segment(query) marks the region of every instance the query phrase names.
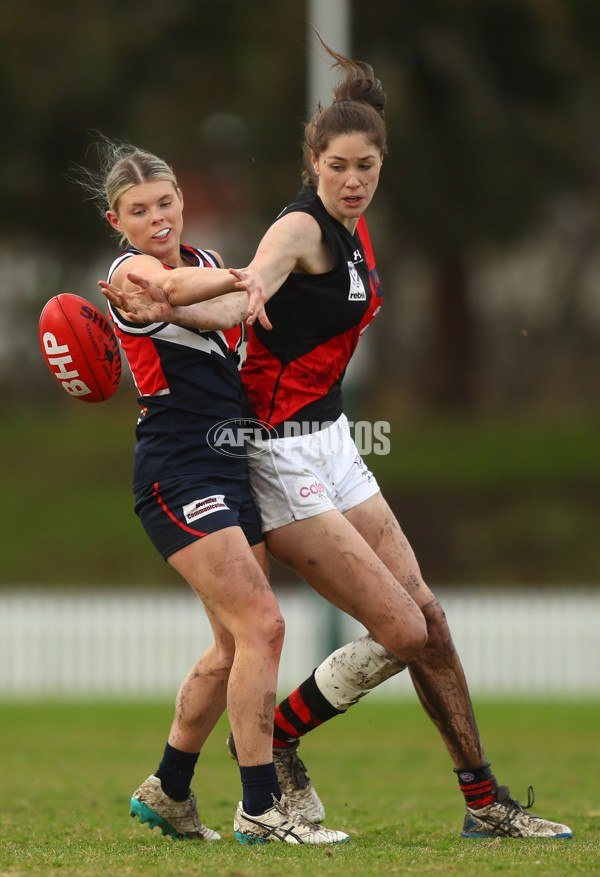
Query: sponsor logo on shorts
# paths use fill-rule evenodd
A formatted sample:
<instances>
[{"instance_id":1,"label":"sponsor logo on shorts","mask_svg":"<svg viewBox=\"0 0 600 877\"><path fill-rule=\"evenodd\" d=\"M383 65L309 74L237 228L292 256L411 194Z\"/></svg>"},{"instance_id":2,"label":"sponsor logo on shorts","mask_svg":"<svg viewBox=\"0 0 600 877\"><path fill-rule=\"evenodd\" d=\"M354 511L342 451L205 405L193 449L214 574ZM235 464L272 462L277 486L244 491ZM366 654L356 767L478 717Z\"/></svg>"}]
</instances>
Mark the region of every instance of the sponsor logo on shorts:
<instances>
[{"instance_id":1,"label":"sponsor logo on shorts","mask_svg":"<svg viewBox=\"0 0 600 877\"><path fill-rule=\"evenodd\" d=\"M374 478L372 473L364 462L360 455L357 455L354 460L354 464L358 469L361 477L366 479L369 484Z\"/></svg>"},{"instance_id":2,"label":"sponsor logo on shorts","mask_svg":"<svg viewBox=\"0 0 600 877\"><path fill-rule=\"evenodd\" d=\"M296 480L294 487L301 503L305 504L309 504L316 500L325 500L327 497L324 485L316 478L305 477Z\"/></svg>"},{"instance_id":3,"label":"sponsor logo on shorts","mask_svg":"<svg viewBox=\"0 0 600 877\"><path fill-rule=\"evenodd\" d=\"M182 507L184 516L187 523L191 523L200 518L218 511L225 510L229 508L224 501L224 494L219 495L215 495L194 501Z\"/></svg>"}]
</instances>

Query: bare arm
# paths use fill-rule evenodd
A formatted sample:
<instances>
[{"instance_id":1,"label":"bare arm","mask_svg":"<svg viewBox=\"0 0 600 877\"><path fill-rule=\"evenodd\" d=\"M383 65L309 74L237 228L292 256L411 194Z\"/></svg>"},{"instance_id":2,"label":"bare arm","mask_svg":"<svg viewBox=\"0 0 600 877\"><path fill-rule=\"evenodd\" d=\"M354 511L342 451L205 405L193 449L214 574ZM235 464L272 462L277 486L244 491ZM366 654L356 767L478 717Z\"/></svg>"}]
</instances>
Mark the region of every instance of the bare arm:
<instances>
[{"instance_id":1,"label":"bare arm","mask_svg":"<svg viewBox=\"0 0 600 877\"><path fill-rule=\"evenodd\" d=\"M98 284L106 298L131 322L142 323L170 322L204 331L233 328L248 319L248 295L244 291L225 294L213 300L184 306L174 306L170 304L162 289L144 277L130 272L129 279L134 288L134 292L125 292L112 284L101 280ZM272 328L264 316L267 323L266 328Z\"/></svg>"},{"instance_id":2,"label":"bare arm","mask_svg":"<svg viewBox=\"0 0 600 877\"><path fill-rule=\"evenodd\" d=\"M234 275L225 269L187 267L176 269L165 269L159 261L147 255L138 255L126 260L116 271L110 283L98 281L103 293L129 320L136 322L176 322L202 329L230 328L244 321L251 325L257 318L267 330L272 327L264 311L266 296L262 279L255 271L243 269ZM170 301L173 288L183 288L185 296L198 303L193 313L189 313L175 301ZM214 252L215 258L221 263L220 257Z\"/></svg>"},{"instance_id":3,"label":"bare arm","mask_svg":"<svg viewBox=\"0 0 600 877\"><path fill-rule=\"evenodd\" d=\"M167 270L156 258L146 255L135 255L124 261L115 272L112 278L112 285L128 293L139 291L139 286L131 278L133 274L143 277L163 291L167 299L170 299L171 291L181 286L185 289L194 291L194 301L205 301L221 295L236 291L235 282L226 268L196 267L189 266ZM218 262L222 262L218 254L213 253Z\"/></svg>"},{"instance_id":4,"label":"bare arm","mask_svg":"<svg viewBox=\"0 0 600 877\"><path fill-rule=\"evenodd\" d=\"M205 278L197 276L216 269L197 269L189 268L167 271L151 257L134 257L138 259L149 259L152 264L142 264L143 275L129 271L125 277L120 278L122 284L99 282L103 294L133 322L176 322L202 329L227 328L245 319L250 324L258 318L266 329L272 328L264 310L264 303L275 294L290 274L295 271L312 274L323 273L331 269L333 258L329 248L324 244L319 224L308 214L298 212L289 214L276 221L265 234L250 265L244 269L230 269L228 273L234 290L240 290L241 298L215 293L221 297L209 302L200 284ZM187 309L196 304L193 311ZM157 274L157 263L161 268Z\"/></svg>"},{"instance_id":5,"label":"bare arm","mask_svg":"<svg viewBox=\"0 0 600 877\"><path fill-rule=\"evenodd\" d=\"M275 294L291 273L319 274L331 270L333 263L333 256L328 246L324 243L320 226L311 215L301 212L295 212L286 215L277 220L267 231L260 242L249 268L258 272L263 279L266 289L267 301Z\"/></svg>"},{"instance_id":6,"label":"bare arm","mask_svg":"<svg viewBox=\"0 0 600 877\"><path fill-rule=\"evenodd\" d=\"M292 272L302 272L312 274L322 273L332 268L332 256L330 250L323 242L321 230L317 222L308 214L298 212L285 215L277 220L266 232L259 245L252 261L246 269L230 269L230 273L239 280L234 286L238 289L248 289L249 278L255 273L262 279L267 300L273 296ZM182 272L170 286L168 297L172 305L188 305L199 300L194 284L189 282Z\"/></svg>"}]
</instances>

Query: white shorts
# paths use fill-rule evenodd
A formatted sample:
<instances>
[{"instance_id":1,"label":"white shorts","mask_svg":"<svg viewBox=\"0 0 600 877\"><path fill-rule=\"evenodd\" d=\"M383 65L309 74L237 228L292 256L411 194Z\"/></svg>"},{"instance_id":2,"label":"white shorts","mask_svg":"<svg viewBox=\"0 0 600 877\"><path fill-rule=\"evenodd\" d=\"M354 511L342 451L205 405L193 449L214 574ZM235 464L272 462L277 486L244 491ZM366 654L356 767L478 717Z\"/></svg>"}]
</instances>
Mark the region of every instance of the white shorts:
<instances>
[{"instance_id":1,"label":"white shorts","mask_svg":"<svg viewBox=\"0 0 600 877\"><path fill-rule=\"evenodd\" d=\"M345 512L379 492L379 487L374 476L363 461L352 438L346 416L342 415L332 425L307 435L260 440L252 439L247 442L252 493L260 515L262 531L266 532L331 510Z\"/></svg>"}]
</instances>

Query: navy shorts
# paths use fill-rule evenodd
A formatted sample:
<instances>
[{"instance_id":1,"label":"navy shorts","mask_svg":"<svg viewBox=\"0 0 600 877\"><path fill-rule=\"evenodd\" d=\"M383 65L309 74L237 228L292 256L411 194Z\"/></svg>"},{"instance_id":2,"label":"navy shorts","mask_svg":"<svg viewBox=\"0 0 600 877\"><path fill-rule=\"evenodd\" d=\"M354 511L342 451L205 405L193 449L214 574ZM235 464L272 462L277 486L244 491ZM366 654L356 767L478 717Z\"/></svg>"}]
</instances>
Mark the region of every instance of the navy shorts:
<instances>
[{"instance_id":1,"label":"navy shorts","mask_svg":"<svg viewBox=\"0 0 600 877\"><path fill-rule=\"evenodd\" d=\"M228 527L241 526L250 546L257 544L263 540L258 515L247 479L192 476L169 478L134 490L135 510L153 544L165 559L185 546L206 535Z\"/></svg>"}]
</instances>

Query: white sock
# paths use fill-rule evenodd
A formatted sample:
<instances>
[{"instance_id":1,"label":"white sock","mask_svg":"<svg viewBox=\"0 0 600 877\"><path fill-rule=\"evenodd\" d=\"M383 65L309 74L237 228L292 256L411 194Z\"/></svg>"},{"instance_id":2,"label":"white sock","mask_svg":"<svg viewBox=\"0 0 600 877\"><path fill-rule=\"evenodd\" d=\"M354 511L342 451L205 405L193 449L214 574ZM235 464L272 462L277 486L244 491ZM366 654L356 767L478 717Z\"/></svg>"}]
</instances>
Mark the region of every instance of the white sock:
<instances>
[{"instance_id":1,"label":"white sock","mask_svg":"<svg viewBox=\"0 0 600 877\"><path fill-rule=\"evenodd\" d=\"M367 634L361 638L345 645L331 654L316 670L314 676L316 684L323 695L334 708L343 711L354 704L380 683L404 670L407 666L394 656Z\"/></svg>"}]
</instances>

